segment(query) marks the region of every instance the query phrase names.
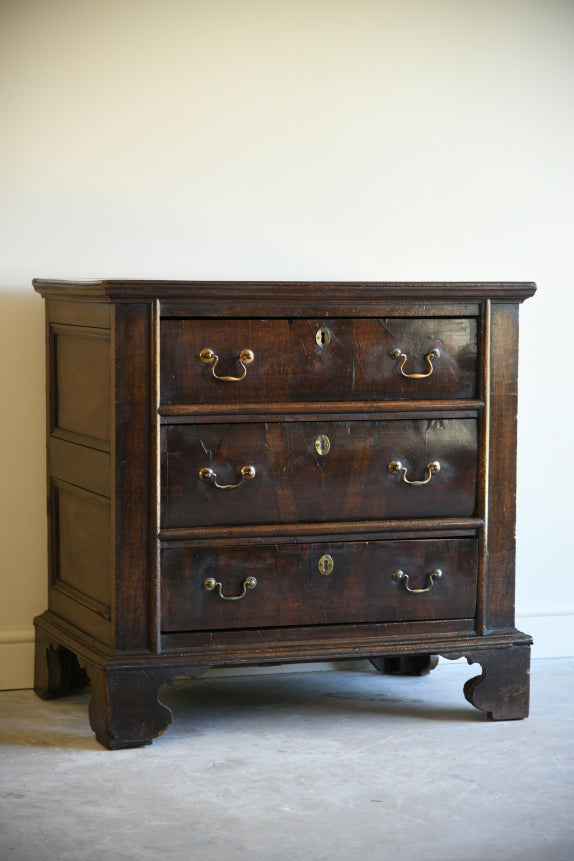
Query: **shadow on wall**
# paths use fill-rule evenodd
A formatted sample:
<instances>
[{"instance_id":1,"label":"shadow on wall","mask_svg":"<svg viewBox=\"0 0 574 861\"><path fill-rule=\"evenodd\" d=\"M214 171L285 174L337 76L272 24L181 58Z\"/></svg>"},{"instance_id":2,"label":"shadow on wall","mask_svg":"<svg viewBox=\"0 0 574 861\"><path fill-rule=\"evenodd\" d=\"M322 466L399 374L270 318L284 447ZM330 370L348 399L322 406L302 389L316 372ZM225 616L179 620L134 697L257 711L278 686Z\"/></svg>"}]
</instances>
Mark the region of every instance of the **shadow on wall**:
<instances>
[{"instance_id":1,"label":"shadow on wall","mask_svg":"<svg viewBox=\"0 0 574 861\"><path fill-rule=\"evenodd\" d=\"M0 288L0 366L2 370L2 393L3 419L0 423L0 587L2 598L0 605L0 641L6 648L0 655L9 655L11 685L23 686L32 681L18 675L16 665L22 650L22 665L28 667L29 644L23 641L23 633L29 632L32 639L32 617L46 608L46 539L45 442L46 411L45 402L44 315L43 303L30 286L19 290ZM19 636L14 640L10 634L16 629Z\"/></svg>"},{"instance_id":2,"label":"shadow on wall","mask_svg":"<svg viewBox=\"0 0 574 861\"><path fill-rule=\"evenodd\" d=\"M45 424L45 372L44 311L43 302L30 285L30 289L14 290L0 289L0 366L2 370L2 381L3 403L6 410L5 419L0 425L0 433L7 435L1 448L3 482L0 490L2 497L11 490L7 487L7 475L17 474L20 482L29 464L40 452L43 464Z\"/></svg>"}]
</instances>

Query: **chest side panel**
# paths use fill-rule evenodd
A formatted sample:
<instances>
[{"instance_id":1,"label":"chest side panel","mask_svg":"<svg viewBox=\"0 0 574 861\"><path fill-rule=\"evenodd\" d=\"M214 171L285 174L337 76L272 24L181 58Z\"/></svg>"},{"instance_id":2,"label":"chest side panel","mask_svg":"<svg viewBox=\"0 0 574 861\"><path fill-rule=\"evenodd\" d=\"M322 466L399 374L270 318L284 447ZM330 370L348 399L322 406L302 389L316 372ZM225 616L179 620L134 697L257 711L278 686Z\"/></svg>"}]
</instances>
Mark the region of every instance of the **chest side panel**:
<instances>
[{"instance_id":1,"label":"chest side panel","mask_svg":"<svg viewBox=\"0 0 574 861\"><path fill-rule=\"evenodd\" d=\"M112 316L109 305L94 302L87 306L80 302L62 301L46 303L47 355L47 469L49 528L49 606L54 613L74 624L78 629L102 643L110 644L113 639L111 623L114 599L112 529L111 450L113 436L112 413Z\"/></svg>"}]
</instances>

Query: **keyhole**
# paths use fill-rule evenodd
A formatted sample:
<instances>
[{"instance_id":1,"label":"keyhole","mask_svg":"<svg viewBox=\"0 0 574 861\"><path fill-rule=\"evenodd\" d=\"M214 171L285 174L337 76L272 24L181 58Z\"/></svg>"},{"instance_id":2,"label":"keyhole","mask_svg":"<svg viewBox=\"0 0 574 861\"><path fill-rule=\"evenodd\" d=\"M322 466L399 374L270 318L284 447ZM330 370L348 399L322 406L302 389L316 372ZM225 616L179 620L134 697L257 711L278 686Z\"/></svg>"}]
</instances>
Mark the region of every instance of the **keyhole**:
<instances>
[{"instance_id":1,"label":"keyhole","mask_svg":"<svg viewBox=\"0 0 574 861\"><path fill-rule=\"evenodd\" d=\"M317 330L315 338L316 342L319 347L325 347L330 343L331 335L330 331L324 325Z\"/></svg>"},{"instance_id":2,"label":"keyhole","mask_svg":"<svg viewBox=\"0 0 574 861\"><path fill-rule=\"evenodd\" d=\"M329 452L331 445L330 441L327 435L321 434L315 440L315 449L318 454L322 456L326 455Z\"/></svg>"},{"instance_id":3,"label":"keyhole","mask_svg":"<svg viewBox=\"0 0 574 861\"><path fill-rule=\"evenodd\" d=\"M324 554L320 559L318 563L318 567L319 573L323 575L327 575L331 574L334 568L334 562L333 558L328 554Z\"/></svg>"}]
</instances>

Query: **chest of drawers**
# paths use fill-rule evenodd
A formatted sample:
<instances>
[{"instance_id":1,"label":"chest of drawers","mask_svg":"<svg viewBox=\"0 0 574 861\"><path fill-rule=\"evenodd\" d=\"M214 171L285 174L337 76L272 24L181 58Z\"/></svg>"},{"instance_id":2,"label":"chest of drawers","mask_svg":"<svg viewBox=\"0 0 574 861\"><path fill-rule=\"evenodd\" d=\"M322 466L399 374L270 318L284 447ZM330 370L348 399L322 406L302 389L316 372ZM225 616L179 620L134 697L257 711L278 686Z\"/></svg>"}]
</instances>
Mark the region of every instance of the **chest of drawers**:
<instances>
[{"instance_id":1,"label":"chest of drawers","mask_svg":"<svg viewBox=\"0 0 574 861\"><path fill-rule=\"evenodd\" d=\"M519 719L528 715L530 638L514 628L514 532L518 306L536 290L533 284L295 283L104 281L78 283L38 280L33 284L46 300L48 411L49 609L36 620L36 692L49 699L91 683L90 721L99 741L110 749L148 744L170 724L171 714L156 696L160 686L182 676L195 677L210 668L369 657L379 671L427 672L438 655L480 663L483 672L465 684L465 698L493 719Z\"/></svg>"}]
</instances>

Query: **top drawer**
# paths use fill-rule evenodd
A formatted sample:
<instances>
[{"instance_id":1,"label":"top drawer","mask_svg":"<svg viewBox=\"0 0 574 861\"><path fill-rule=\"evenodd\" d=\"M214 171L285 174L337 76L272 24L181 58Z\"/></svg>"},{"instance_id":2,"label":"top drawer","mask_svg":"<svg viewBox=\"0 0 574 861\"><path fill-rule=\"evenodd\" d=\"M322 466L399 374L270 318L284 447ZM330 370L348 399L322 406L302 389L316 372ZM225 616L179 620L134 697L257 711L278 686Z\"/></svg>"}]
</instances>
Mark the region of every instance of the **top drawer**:
<instances>
[{"instance_id":1,"label":"top drawer","mask_svg":"<svg viewBox=\"0 0 574 861\"><path fill-rule=\"evenodd\" d=\"M230 404L280 402L408 400L476 397L477 357L477 322L476 318L298 319L165 319L161 323L161 404Z\"/></svg>"}]
</instances>

